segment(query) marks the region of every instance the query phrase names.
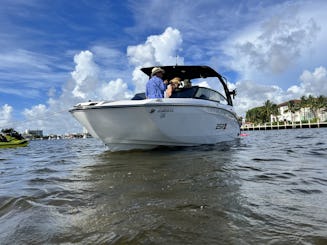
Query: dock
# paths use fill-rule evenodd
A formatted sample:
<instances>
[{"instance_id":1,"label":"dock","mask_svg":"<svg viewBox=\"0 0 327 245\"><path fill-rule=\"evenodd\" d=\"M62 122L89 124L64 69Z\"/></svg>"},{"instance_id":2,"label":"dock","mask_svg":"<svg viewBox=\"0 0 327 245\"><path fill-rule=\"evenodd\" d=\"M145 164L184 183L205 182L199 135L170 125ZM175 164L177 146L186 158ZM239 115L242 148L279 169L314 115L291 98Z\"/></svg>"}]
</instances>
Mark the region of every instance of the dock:
<instances>
[{"instance_id":1,"label":"dock","mask_svg":"<svg viewBox=\"0 0 327 245\"><path fill-rule=\"evenodd\" d=\"M290 122L286 122L282 123L270 123L260 124L256 125L252 124L241 125L241 130L244 131L263 130L277 130L288 129L307 128L320 128L327 127L327 122L323 122L309 123L311 122L306 123L296 122L288 123Z\"/></svg>"}]
</instances>

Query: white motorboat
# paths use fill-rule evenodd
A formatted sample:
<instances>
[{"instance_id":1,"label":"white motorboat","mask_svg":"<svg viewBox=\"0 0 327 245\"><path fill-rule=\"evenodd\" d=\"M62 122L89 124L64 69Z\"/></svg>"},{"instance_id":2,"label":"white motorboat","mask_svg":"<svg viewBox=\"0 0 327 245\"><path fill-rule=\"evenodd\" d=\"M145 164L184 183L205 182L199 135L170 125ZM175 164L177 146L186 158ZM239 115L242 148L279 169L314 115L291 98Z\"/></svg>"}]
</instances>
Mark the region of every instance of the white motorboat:
<instances>
[{"instance_id":1,"label":"white motorboat","mask_svg":"<svg viewBox=\"0 0 327 245\"><path fill-rule=\"evenodd\" d=\"M231 95L235 95L235 90L229 91L226 80L221 75L211 68L207 66L161 66L165 71L165 79L171 79L174 77L180 77L183 81L178 89L174 92L170 98L152 99L146 99L144 93L136 94L131 100L109 101L94 101L76 104L70 111L75 118L84 126L93 137L101 139L109 148L109 150L114 151L138 149L152 149L159 146L192 146L204 144L214 144L234 140L240 135L240 126L235 112L234 111ZM216 77L221 85L225 95L223 95L217 91L206 87L192 86L191 82L197 79L210 77ZM153 67L140 69L149 76Z\"/></svg>"}]
</instances>

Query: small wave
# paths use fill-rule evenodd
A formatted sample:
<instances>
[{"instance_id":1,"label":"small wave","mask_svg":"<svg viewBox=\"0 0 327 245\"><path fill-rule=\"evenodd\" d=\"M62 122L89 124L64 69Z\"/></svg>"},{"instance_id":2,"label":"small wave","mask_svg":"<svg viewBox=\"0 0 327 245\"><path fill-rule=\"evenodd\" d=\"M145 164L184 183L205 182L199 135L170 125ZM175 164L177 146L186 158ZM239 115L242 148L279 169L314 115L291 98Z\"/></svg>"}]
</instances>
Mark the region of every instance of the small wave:
<instances>
[{"instance_id":1,"label":"small wave","mask_svg":"<svg viewBox=\"0 0 327 245\"><path fill-rule=\"evenodd\" d=\"M311 139L316 137L310 136L297 136L294 138L299 139Z\"/></svg>"},{"instance_id":2,"label":"small wave","mask_svg":"<svg viewBox=\"0 0 327 245\"><path fill-rule=\"evenodd\" d=\"M191 204L184 204L186 205L182 205L176 206L176 209L181 210L193 210L193 211L197 210L201 210L208 207L208 206L204 204L205 205Z\"/></svg>"},{"instance_id":3,"label":"small wave","mask_svg":"<svg viewBox=\"0 0 327 245\"><path fill-rule=\"evenodd\" d=\"M326 149L324 148L320 148L322 149L317 149L309 151L309 154L318 156L322 156L326 155Z\"/></svg>"},{"instance_id":4,"label":"small wave","mask_svg":"<svg viewBox=\"0 0 327 245\"><path fill-rule=\"evenodd\" d=\"M42 168L34 170L32 172L37 174L41 174L54 173L59 171L49 168L45 167L47 168Z\"/></svg>"},{"instance_id":5,"label":"small wave","mask_svg":"<svg viewBox=\"0 0 327 245\"><path fill-rule=\"evenodd\" d=\"M51 181L47 179L43 178L36 177L36 178L31 179L29 180L30 184L34 184L47 183L51 183Z\"/></svg>"},{"instance_id":6,"label":"small wave","mask_svg":"<svg viewBox=\"0 0 327 245\"><path fill-rule=\"evenodd\" d=\"M313 179L313 182L315 182L319 184L326 185L327 183L327 179L318 178L316 177L311 178Z\"/></svg>"},{"instance_id":7,"label":"small wave","mask_svg":"<svg viewBox=\"0 0 327 245\"><path fill-rule=\"evenodd\" d=\"M270 180L274 178L276 176L271 176L264 174L260 175L256 175L255 178L261 180Z\"/></svg>"},{"instance_id":8,"label":"small wave","mask_svg":"<svg viewBox=\"0 0 327 245\"><path fill-rule=\"evenodd\" d=\"M262 162L275 161L279 161L286 162L286 160L277 158L266 158L268 159L260 158L254 158L251 160L258 162Z\"/></svg>"},{"instance_id":9,"label":"small wave","mask_svg":"<svg viewBox=\"0 0 327 245\"><path fill-rule=\"evenodd\" d=\"M43 178L38 177L31 179L28 181L32 184L36 184L51 183L71 183L80 181L82 180L76 179L69 179L65 178L53 177Z\"/></svg>"},{"instance_id":10,"label":"small wave","mask_svg":"<svg viewBox=\"0 0 327 245\"><path fill-rule=\"evenodd\" d=\"M295 177L296 175L295 174L288 172L284 172L281 174L290 176Z\"/></svg>"},{"instance_id":11,"label":"small wave","mask_svg":"<svg viewBox=\"0 0 327 245\"><path fill-rule=\"evenodd\" d=\"M322 193L322 191L317 189L291 189L289 190L286 191L293 194L318 194Z\"/></svg>"},{"instance_id":12,"label":"small wave","mask_svg":"<svg viewBox=\"0 0 327 245\"><path fill-rule=\"evenodd\" d=\"M1 200L2 205L0 207L0 217L1 217L9 213L14 210L22 210L22 211L32 207L32 206L29 202L29 200L31 200L34 198L26 196L22 196L20 197L4 197L0 198L5 200Z\"/></svg>"},{"instance_id":13,"label":"small wave","mask_svg":"<svg viewBox=\"0 0 327 245\"><path fill-rule=\"evenodd\" d=\"M283 179L290 179L291 177L287 175L279 174L275 176L276 178Z\"/></svg>"},{"instance_id":14,"label":"small wave","mask_svg":"<svg viewBox=\"0 0 327 245\"><path fill-rule=\"evenodd\" d=\"M259 172L260 172L264 171L262 169L251 166L239 166L240 169L251 170Z\"/></svg>"}]
</instances>

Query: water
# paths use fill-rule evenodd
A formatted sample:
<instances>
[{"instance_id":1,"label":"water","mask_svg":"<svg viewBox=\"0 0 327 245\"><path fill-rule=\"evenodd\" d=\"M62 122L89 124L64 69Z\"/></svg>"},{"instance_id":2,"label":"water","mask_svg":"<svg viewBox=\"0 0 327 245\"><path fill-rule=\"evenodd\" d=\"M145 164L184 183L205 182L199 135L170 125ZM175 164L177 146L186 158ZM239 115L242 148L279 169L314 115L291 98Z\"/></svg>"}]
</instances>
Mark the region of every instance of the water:
<instances>
[{"instance_id":1,"label":"water","mask_svg":"<svg viewBox=\"0 0 327 245\"><path fill-rule=\"evenodd\" d=\"M109 153L99 140L92 139L41 141L32 141L26 148L0 149L0 244L327 244L327 129L296 129L292 130L246 132L249 135L223 146L206 146L187 148L161 149L144 152L140 151L120 153Z\"/></svg>"}]
</instances>

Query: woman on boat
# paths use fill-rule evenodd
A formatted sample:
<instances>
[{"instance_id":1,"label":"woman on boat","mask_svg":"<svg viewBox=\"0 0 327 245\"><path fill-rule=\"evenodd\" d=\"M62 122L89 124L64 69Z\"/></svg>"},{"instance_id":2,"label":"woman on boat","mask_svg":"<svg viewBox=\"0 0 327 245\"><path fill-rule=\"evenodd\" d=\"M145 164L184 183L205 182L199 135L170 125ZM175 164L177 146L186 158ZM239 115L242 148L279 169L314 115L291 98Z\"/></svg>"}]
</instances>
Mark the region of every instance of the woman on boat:
<instances>
[{"instance_id":1,"label":"woman on boat","mask_svg":"<svg viewBox=\"0 0 327 245\"><path fill-rule=\"evenodd\" d=\"M167 90L165 92L165 97L170 98L173 92L173 91L179 87L181 80L181 78L177 77L176 77L171 80L170 81L168 87L167 85Z\"/></svg>"}]
</instances>

